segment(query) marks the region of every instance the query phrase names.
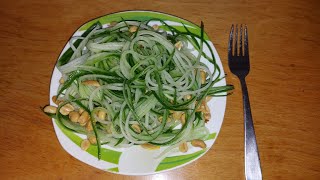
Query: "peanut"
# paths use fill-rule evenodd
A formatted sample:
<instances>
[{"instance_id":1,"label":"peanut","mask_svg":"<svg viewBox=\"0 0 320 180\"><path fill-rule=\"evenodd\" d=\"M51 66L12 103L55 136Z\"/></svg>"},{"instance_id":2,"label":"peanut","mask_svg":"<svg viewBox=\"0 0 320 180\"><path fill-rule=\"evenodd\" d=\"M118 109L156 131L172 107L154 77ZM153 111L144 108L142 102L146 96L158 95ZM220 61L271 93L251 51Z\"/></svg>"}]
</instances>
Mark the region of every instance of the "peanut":
<instances>
[{"instance_id":1,"label":"peanut","mask_svg":"<svg viewBox=\"0 0 320 180\"><path fill-rule=\"evenodd\" d=\"M190 95L185 95L184 98L185 100L189 100L193 97Z\"/></svg>"},{"instance_id":2,"label":"peanut","mask_svg":"<svg viewBox=\"0 0 320 180\"><path fill-rule=\"evenodd\" d=\"M90 122L88 122L88 124L87 122L85 127L88 132L93 131L92 123Z\"/></svg>"},{"instance_id":3,"label":"peanut","mask_svg":"<svg viewBox=\"0 0 320 180\"><path fill-rule=\"evenodd\" d=\"M201 80L201 84L204 84L206 81L206 72L201 70L200 72Z\"/></svg>"},{"instance_id":4,"label":"peanut","mask_svg":"<svg viewBox=\"0 0 320 180\"><path fill-rule=\"evenodd\" d=\"M90 135L88 138L88 139L91 144L97 144L97 140L95 136L94 135Z\"/></svg>"},{"instance_id":5,"label":"peanut","mask_svg":"<svg viewBox=\"0 0 320 180\"><path fill-rule=\"evenodd\" d=\"M80 108L79 109L79 114L81 115L84 111L84 109Z\"/></svg>"},{"instance_id":6,"label":"peanut","mask_svg":"<svg viewBox=\"0 0 320 180\"><path fill-rule=\"evenodd\" d=\"M63 106L60 108L60 113L64 115L68 115L70 112L74 110L74 108L71 104L67 104Z\"/></svg>"},{"instance_id":7,"label":"peanut","mask_svg":"<svg viewBox=\"0 0 320 180\"><path fill-rule=\"evenodd\" d=\"M188 146L186 142L184 142L180 144L179 147L179 151L185 153L188 151Z\"/></svg>"},{"instance_id":8,"label":"peanut","mask_svg":"<svg viewBox=\"0 0 320 180\"><path fill-rule=\"evenodd\" d=\"M177 41L179 42L176 42L174 46L179 50L182 50L180 49L184 46L183 45L181 41Z\"/></svg>"},{"instance_id":9,"label":"peanut","mask_svg":"<svg viewBox=\"0 0 320 180\"><path fill-rule=\"evenodd\" d=\"M86 111L84 111L79 118L78 121L82 127L83 126L86 125L86 124L89 120L90 116L89 118L89 113Z\"/></svg>"},{"instance_id":10,"label":"peanut","mask_svg":"<svg viewBox=\"0 0 320 180\"><path fill-rule=\"evenodd\" d=\"M204 118L206 122L210 120L211 118L211 113L210 112L206 112L205 114L204 112Z\"/></svg>"},{"instance_id":11,"label":"peanut","mask_svg":"<svg viewBox=\"0 0 320 180\"><path fill-rule=\"evenodd\" d=\"M52 100L55 104L59 105L62 101L63 103L63 101L57 99L57 96L52 96Z\"/></svg>"},{"instance_id":12,"label":"peanut","mask_svg":"<svg viewBox=\"0 0 320 180\"><path fill-rule=\"evenodd\" d=\"M80 145L82 150L86 151L90 146L90 141L86 139L85 141L84 139L81 143L81 145Z\"/></svg>"},{"instance_id":13,"label":"peanut","mask_svg":"<svg viewBox=\"0 0 320 180\"><path fill-rule=\"evenodd\" d=\"M171 122L172 119L169 117L167 118L167 122Z\"/></svg>"},{"instance_id":14,"label":"peanut","mask_svg":"<svg viewBox=\"0 0 320 180\"><path fill-rule=\"evenodd\" d=\"M180 118L181 124L184 125L186 120L186 116L185 113L183 113Z\"/></svg>"},{"instance_id":15,"label":"peanut","mask_svg":"<svg viewBox=\"0 0 320 180\"><path fill-rule=\"evenodd\" d=\"M105 112L101 110L99 112L98 110L98 115L97 115L99 119L104 120L106 117L106 112Z\"/></svg>"},{"instance_id":16,"label":"peanut","mask_svg":"<svg viewBox=\"0 0 320 180\"><path fill-rule=\"evenodd\" d=\"M141 147L145 149L151 150L155 150L160 149L160 146L153 145L148 143L144 143L146 144L141 144Z\"/></svg>"},{"instance_id":17,"label":"peanut","mask_svg":"<svg viewBox=\"0 0 320 180\"><path fill-rule=\"evenodd\" d=\"M158 120L161 124L162 123L163 117L162 116L158 118ZM171 122L171 118L169 117L167 117L167 122Z\"/></svg>"},{"instance_id":18,"label":"peanut","mask_svg":"<svg viewBox=\"0 0 320 180\"><path fill-rule=\"evenodd\" d=\"M62 107L66 109L64 110L70 111L70 112L74 110L74 107L70 104L66 104Z\"/></svg>"},{"instance_id":19,"label":"peanut","mask_svg":"<svg viewBox=\"0 0 320 180\"><path fill-rule=\"evenodd\" d=\"M69 113L69 119L73 122L78 122L78 120L80 116L80 114L78 112L74 111L73 111Z\"/></svg>"},{"instance_id":20,"label":"peanut","mask_svg":"<svg viewBox=\"0 0 320 180\"><path fill-rule=\"evenodd\" d=\"M196 112L201 112L202 110L202 113L205 109L205 105L204 107L203 103L197 108Z\"/></svg>"},{"instance_id":21,"label":"peanut","mask_svg":"<svg viewBox=\"0 0 320 180\"><path fill-rule=\"evenodd\" d=\"M53 106L46 106L43 110L44 112L52 114L55 114L57 110L57 108Z\"/></svg>"},{"instance_id":22,"label":"peanut","mask_svg":"<svg viewBox=\"0 0 320 180\"><path fill-rule=\"evenodd\" d=\"M118 24L118 22L114 21L110 22L110 25L108 26L112 27Z\"/></svg>"},{"instance_id":23,"label":"peanut","mask_svg":"<svg viewBox=\"0 0 320 180\"><path fill-rule=\"evenodd\" d=\"M140 133L141 133L141 129L139 125L137 124L132 124L131 126L134 130L135 132Z\"/></svg>"},{"instance_id":24,"label":"peanut","mask_svg":"<svg viewBox=\"0 0 320 180\"><path fill-rule=\"evenodd\" d=\"M136 26L130 26L129 31L130 32L132 33L137 31L138 27Z\"/></svg>"},{"instance_id":25,"label":"peanut","mask_svg":"<svg viewBox=\"0 0 320 180\"><path fill-rule=\"evenodd\" d=\"M80 123L79 121L79 125L83 126L87 126L88 123L86 122Z\"/></svg>"},{"instance_id":26,"label":"peanut","mask_svg":"<svg viewBox=\"0 0 320 180\"><path fill-rule=\"evenodd\" d=\"M182 114L182 112L180 111L173 111L172 116L174 120L179 120Z\"/></svg>"},{"instance_id":27,"label":"peanut","mask_svg":"<svg viewBox=\"0 0 320 180\"><path fill-rule=\"evenodd\" d=\"M212 99L212 96L207 96L206 99L207 103L208 102Z\"/></svg>"},{"instance_id":28,"label":"peanut","mask_svg":"<svg viewBox=\"0 0 320 180\"><path fill-rule=\"evenodd\" d=\"M60 84L64 84L65 81L62 76L59 81Z\"/></svg>"},{"instance_id":29,"label":"peanut","mask_svg":"<svg viewBox=\"0 0 320 180\"><path fill-rule=\"evenodd\" d=\"M204 141L199 139L195 139L191 141L192 146L197 147L199 147L203 149L206 148L206 145Z\"/></svg>"},{"instance_id":30,"label":"peanut","mask_svg":"<svg viewBox=\"0 0 320 180\"><path fill-rule=\"evenodd\" d=\"M82 84L85 85L99 87L100 85L98 81L94 80L85 80L87 81L83 81Z\"/></svg>"},{"instance_id":31,"label":"peanut","mask_svg":"<svg viewBox=\"0 0 320 180\"><path fill-rule=\"evenodd\" d=\"M112 134L111 126L113 125L110 124L108 125L107 126L106 130L108 134Z\"/></svg>"},{"instance_id":32,"label":"peanut","mask_svg":"<svg viewBox=\"0 0 320 180\"><path fill-rule=\"evenodd\" d=\"M205 114L206 112L210 112L210 111L209 107L205 101L203 101L204 109Z\"/></svg>"},{"instance_id":33,"label":"peanut","mask_svg":"<svg viewBox=\"0 0 320 180\"><path fill-rule=\"evenodd\" d=\"M151 27L156 31L159 29L159 26L156 24Z\"/></svg>"}]
</instances>

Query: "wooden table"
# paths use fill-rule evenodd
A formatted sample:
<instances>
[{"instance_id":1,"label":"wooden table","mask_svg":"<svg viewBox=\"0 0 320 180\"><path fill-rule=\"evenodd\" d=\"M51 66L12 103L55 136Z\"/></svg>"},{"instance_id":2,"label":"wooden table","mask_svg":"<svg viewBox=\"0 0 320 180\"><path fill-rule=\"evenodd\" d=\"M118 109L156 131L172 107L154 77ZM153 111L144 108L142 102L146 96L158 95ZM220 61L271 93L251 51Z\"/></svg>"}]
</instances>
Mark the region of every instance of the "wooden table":
<instances>
[{"instance_id":1,"label":"wooden table","mask_svg":"<svg viewBox=\"0 0 320 180\"><path fill-rule=\"evenodd\" d=\"M264 179L320 179L320 138L319 134L320 122L320 59L319 43L320 37L319 0L305 0L262 1L244 0L240 1L230 0L205 1L201 0L193 1L119 1L73 1L69 0L45 1L18 1L1 1L0 6L0 98L0 136L0 178L9 179L14 177L26 179L57 179L64 178L85 179L89 178L146 179L244 179L243 142L243 122L241 93L238 80L230 72L227 65L227 43L229 30L232 23L248 23L251 55L251 72L247 79L260 154ZM54 131L50 119L41 112L39 107L48 103L50 77L58 55L71 34L82 24L91 19L109 13L124 10L137 10L137 9L161 11L183 17L196 23L205 22L206 30L212 39L220 55L227 74L227 82L236 86L233 94L227 98L227 106L223 126L214 147L203 157L189 165L179 169L155 175L138 177L117 175L101 171L78 161L61 148Z\"/></svg>"}]
</instances>

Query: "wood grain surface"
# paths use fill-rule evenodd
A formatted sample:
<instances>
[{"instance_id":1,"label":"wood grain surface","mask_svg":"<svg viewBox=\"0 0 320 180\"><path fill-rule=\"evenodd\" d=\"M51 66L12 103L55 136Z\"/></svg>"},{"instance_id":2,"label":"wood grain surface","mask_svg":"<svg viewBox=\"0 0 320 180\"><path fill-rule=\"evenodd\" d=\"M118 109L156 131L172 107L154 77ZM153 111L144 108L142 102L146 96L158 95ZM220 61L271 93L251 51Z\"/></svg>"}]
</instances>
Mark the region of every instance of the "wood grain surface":
<instances>
[{"instance_id":1,"label":"wood grain surface","mask_svg":"<svg viewBox=\"0 0 320 180\"><path fill-rule=\"evenodd\" d=\"M251 71L247 79L255 127L260 153L264 179L305 179L320 179L320 138L319 134L320 124L320 45L320 4L318 0L280 0L276 1L230 0L222 0L206 1L202 0L174 1L139 1L99 0L95 1L71 0L41 1L5 0L0 2L0 120L0 179L7 179L136 179L244 179L243 120L241 92L237 78L231 74L227 65L227 43L229 30L232 23L247 23L249 30L249 38L251 58ZM71 34L83 23L102 15L122 10L155 10L179 16L196 23L205 22L206 30L214 43L225 67L228 83L235 85L234 93L228 97L225 118L221 131L213 148L204 156L195 162L176 170L149 176L124 176L101 171L83 163L69 155L60 145L57 139L50 119L41 112L39 107L48 103L50 78L58 55Z\"/></svg>"}]
</instances>

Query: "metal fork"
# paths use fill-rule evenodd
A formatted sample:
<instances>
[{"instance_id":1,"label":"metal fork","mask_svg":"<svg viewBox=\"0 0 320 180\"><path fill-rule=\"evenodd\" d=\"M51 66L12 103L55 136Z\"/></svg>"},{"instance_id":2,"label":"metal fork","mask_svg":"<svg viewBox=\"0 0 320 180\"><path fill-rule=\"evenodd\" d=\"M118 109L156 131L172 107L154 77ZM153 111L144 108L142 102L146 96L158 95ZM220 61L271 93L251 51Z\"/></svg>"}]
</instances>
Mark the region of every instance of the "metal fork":
<instances>
[{"instance_id":1,"label":"metal fork","mask_svg":"<svg viewBox=\"0 0 320 180\"><path fill-rule=\"evenodd\" d=\"M238 26L237 24L234 32L234 25L232 25L230 35L228 50L228 62L231 72L239 78L241 84L243 97L244 116L245 124L244 122L245 140L245 172L246 180L258 180L262 179L262 175L261 170L259 154L255 135L252 117L250 105L248 92L246 83L245 78L248 74L250 69L248 39L247 27L245 24L244 33L244 39L243 36L243 28L241 24L240 28L239 47L238 49ZM244 40L244 46L242 45Z\"/></svg>"}]
</instances>

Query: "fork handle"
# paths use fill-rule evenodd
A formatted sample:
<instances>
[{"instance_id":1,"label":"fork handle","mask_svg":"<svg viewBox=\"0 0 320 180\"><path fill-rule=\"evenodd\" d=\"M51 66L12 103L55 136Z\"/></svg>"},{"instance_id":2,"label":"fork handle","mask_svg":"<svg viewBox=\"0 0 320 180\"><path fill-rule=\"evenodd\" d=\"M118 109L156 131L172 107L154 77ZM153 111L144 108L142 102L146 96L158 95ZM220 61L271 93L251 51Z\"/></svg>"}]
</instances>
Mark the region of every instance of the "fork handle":
<instances>
[{"instance_id":1,"label":"fork handle","mask_svg":"<svg viewBox=\"0 0 320 180\"><path fill-rule=\"evenodd\" d=\"M261 180L262 178L262 174L261 170L259 154L256 139L255 134L252 117L250 105L248 92L246 83L245 78L240 78L240 81L242 89L243 98L244 116L245 124L244 122L245 140L245 174L246 180Z\"/></svg>"}]
</instances>

